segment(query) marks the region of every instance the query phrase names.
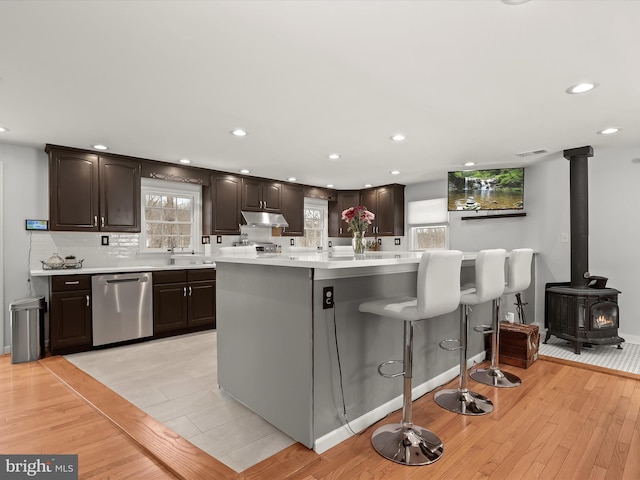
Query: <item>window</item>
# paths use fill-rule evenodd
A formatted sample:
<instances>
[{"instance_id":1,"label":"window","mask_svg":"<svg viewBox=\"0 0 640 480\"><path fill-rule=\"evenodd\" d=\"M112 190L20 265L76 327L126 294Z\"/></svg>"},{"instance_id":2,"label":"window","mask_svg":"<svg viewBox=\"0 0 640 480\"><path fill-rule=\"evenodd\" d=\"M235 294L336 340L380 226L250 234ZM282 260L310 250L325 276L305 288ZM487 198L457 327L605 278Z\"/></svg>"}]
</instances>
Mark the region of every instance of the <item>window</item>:
<instances>
[{"instance_id":1,"label":"window","mask_svg":"<svg viewBox=\"0 0 640 480\"><path fill-rule=\"evenodd\" d=\"M407 216L409 225L410 247L412 250L445 249L449 249L449 236L447 204L447 198L410 202L408 204L408 212Z\"/></svg>"},{"instance_id":2,"label":"window","mask_svg":"<svg viewBox=\"0 0 640 480\"><path fill-rule=\"evenodd\" d=\"M142 227L140 243L142 252L165 251L173 247L179 251L183 250L189 252L195 250L201 230L200 222L201 216L201 186L153 179L142 179Z\"/></svg>"},{"instance_id":3,"label":"window","mask_svg":"<svg viewBox=\"0 0 640 480\"><path fill-rule=\"evenodd\" d=\"M414 226L410 227L410 242L412 250L441 249L448 249L448 225L440 225L438 226Z\"/></svg>"},{"instance_id":4,"label":"window","mask_svg":"<svg viewBox=\"0 0 640 480\"><path fill-rule=\"evenodd\" d=\"M327 242L328 236L328 228L326 219L328 215L328 205L326 201L308 198L306 198L304 208L304 237L299 239L298 245L302 247L310 247L322 249Z\"/></svg>"}]
</instances>

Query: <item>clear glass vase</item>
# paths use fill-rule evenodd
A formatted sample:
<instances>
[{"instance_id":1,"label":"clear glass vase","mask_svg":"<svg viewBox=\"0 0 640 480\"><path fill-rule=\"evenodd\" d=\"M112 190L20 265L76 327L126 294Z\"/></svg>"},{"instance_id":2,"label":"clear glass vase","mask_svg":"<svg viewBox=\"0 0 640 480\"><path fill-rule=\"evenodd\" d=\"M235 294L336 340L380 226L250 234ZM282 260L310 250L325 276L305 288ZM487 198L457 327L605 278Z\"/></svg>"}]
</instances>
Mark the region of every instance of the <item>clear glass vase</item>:
<instances>
[{"instance_id":1,"label":"clear glass vase","mask_svg":"<svg viewBox=\"0 0 640 480\"><path fill-rule=\"evenodd\" d=\"M355 254L361 254L365 253L366 244L365 239L365 232L353 232L352 244Z\"/></svg>"}]
</instances>

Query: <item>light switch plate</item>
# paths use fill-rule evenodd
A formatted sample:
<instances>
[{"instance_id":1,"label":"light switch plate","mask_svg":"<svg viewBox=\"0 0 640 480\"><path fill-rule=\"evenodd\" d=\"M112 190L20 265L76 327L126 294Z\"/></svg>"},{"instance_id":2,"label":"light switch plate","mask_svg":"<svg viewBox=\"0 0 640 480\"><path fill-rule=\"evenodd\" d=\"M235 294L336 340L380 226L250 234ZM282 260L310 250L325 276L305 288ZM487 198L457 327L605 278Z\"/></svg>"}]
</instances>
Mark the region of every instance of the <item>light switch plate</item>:
<instances>
[{"instance_id":1,"label":"light switch plate","mask_svg":"<svg viewBox=\"0 0 640 480\"><path fill-rule=\"evenodd\" d=\"M105 235L101 237L101 245L106 246L110 245L109 244L109 236Z\"/></svg>"}]
</instances>

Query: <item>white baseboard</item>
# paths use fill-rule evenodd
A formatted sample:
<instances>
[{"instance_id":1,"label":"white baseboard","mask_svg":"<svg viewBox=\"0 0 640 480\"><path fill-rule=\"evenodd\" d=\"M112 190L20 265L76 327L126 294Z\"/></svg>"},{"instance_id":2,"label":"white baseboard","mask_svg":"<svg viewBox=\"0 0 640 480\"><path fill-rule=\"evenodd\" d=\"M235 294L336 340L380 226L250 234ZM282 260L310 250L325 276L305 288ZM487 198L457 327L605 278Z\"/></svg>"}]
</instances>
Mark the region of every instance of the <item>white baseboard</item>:
<instances>
[{"instance_id":1,"label":"white baseboard","mask_svg":"<svg viewBox=\"0 0 640 480\"><path fill-rule=\"evenodd\" d=\"M314 444L314 451L320 454L337 445L348 438L353 435L352 430L356 432L364 430L386 416L402 407L403 400L401 394L388 402L358 418L348 421L352 429L345 425L317 439ZM456 366L412 389L412 399L416 399L457 377L460 371L459 366ZM469 368L476 364L485 361L486 353L483 351L469 359L467 364Z\"/></svg>"}]
</instances>

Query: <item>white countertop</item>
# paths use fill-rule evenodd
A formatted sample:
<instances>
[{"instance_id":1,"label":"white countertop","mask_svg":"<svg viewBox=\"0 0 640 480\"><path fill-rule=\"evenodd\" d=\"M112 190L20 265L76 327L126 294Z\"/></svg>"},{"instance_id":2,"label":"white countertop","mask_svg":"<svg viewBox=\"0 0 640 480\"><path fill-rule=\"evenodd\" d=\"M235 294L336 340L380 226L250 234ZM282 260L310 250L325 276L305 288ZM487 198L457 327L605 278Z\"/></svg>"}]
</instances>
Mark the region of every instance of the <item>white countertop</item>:
<instances>
[{"instance_id":1,"label":"white countertop","mask_svg":"<svg viewBox=\"0 0 640 480\"><path fill-rule=\"evenodd\" d=\"M267 254L233 254L213 257L217 263L228 263L279 266L324 269L349 269L359 267L369 267L399 265L418 265L423 252L395 251L397 252L368 252L356 255L336 255L326 252ZM474 260L477 253L464 253L463 260Z\"/></svg>"},{"instance_id":2,"label":"white countertop","mask_svg":"<svg viewBox=\"0 0 640 480\"><path fill-rule=\"evenodd\" d=\"M32 269L30 273L32 277L36 277L66 275L91 274L117 273L122 272L145 272L150 271L173 270L191 269L212 268L216 267L215 263L197 263L193 264L189 263L179 263L174 265L131 265L109 266L83 267L76 269Z\"/></svg>"}]
</instances>

